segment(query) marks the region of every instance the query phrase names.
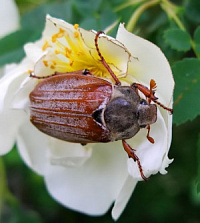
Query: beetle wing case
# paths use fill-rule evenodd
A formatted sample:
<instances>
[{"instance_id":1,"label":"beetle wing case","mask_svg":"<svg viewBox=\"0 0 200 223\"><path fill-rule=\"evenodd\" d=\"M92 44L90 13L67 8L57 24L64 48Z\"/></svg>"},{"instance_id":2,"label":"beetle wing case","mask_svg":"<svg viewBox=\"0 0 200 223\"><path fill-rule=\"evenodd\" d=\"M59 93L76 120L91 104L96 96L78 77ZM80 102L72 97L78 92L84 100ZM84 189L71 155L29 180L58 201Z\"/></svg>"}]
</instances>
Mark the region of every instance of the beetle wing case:
<instances>
[{"instance_id":1,"label":"beetle wing case","mask_svg":"<svg viewBox=\"0 0 200 223\"><path fill-rule=\"evenodd\" d=\"M31 122L41 131L49 135L66 141L79 143L102 142L106 142L110 141L110 131L104 126L93 118L93 113L102 106L106 106L112 95L112 85L108 82L102 79L91 76L86 76L79 72L73 73L65 73L49 77L41 81L30 94L30 100Z\"/></svg>"}]
</instances>

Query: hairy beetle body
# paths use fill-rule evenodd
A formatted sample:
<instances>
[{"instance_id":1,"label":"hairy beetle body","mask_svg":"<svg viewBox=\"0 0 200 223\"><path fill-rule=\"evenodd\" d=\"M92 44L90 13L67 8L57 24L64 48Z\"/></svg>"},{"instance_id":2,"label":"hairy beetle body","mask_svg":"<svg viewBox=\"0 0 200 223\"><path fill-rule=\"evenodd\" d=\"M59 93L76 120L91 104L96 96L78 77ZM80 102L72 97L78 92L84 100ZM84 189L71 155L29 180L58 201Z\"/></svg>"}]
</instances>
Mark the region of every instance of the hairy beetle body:
<instances>
[{"instance_id":1,"label":"hairy beetle body","mask_svg":"<svg viewBox=\"0 0 200 223\"><path fill-rule=\"evenodd\" d=\"M150 129L150 125L156 122L157 116L157 108L155 104L151 104L152 101L172 113L173 109L169 108L158 102L155 96L156 82L152 79L150 82L150 89L138 83L134 83L129 86L122 86L120 81L106 62L99 49L97 41L99 36L102 32L101 31L96 34L95 40L95 44L100 60L115 82L114 84L100 78L94 77L90 71L86 69L81 71L77 71L69 73L55 73L47 77L38 77L31 73L30 76L34 78L43 79L30 94L30 120L39 130L53 137L70 142L85 144L96 142L107 142L121 140L124 148L130 158L137 162L141 176L144 180L148 180L143 173L142 166L139 159L132 148L125 140L131 138L142 128L147 128L147 138L150 143L154 143L154 139L149 135ZM146 98L146 100L139 96L138 91L141 91Z\"/></svg>"},{"instance_id":2,"label":"hairy beetle body","mask_svg":"<svg viewBox=\"0 0 200 223\"><path fill-rule=\"evenodd\" d=\"M80 70L79 72L60 74L47 78L40 82L30 94L30 98L31 122L41 131L49 135L66 141L82 143L105 142L131 138L140 130L140 115L139 111L141 99L134 88L129 86L116 86L102 79L91 76L83 75ZM156 105L146 105L146 108L150 106L155 107L155 115L156 113ZM154 123L156 120L156 114L153 121Z\"/></svg>"}]
</instances>

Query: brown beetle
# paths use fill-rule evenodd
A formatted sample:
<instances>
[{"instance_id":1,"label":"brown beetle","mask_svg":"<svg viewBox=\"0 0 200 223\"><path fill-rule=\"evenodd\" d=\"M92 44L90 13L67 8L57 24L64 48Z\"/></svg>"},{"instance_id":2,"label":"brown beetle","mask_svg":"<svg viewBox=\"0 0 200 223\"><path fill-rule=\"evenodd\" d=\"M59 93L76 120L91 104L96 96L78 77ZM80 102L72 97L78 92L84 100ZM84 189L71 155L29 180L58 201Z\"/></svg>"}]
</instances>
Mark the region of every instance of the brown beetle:
<instances>
[{"instance_id":1,"label":"brown beetle","mask_svg":"<svg viewBox=\"0 0 200 223\"><path fill-rule=\"evenodd\" d=\"M68 73L56 73L47 77L39 77L32 74L30 76L34 78L43 79L34 89L30 94L30 120L39 130L53 137L70 142L83 144L99 142L109 142L118 140L122 140L123 146L129 157L133 158L133 160L137 162L141 176L145 180L147 180L143 173L142 167L139 160L134 151L125 140L131 138L142 128L147 128L147 139L154 144L154 139L149 136L150 129L150 125L156 122L157 116L157 108L155 104L149 104L153 101L172 113L172 109L166 107L159 103L154 95L156 85L153 79L150 83L150 89L138 83L134 83L130 86L122 86L119 80L113 72L101 54L98 45L98 37L103 32L97 32L95 40L95 45L102 63L109 72L116 83L115 85L105 80L95 77L87 69ZM147 100L141 99L138 93L138 89L146 96Z\"/></svg>"}]
</instances>

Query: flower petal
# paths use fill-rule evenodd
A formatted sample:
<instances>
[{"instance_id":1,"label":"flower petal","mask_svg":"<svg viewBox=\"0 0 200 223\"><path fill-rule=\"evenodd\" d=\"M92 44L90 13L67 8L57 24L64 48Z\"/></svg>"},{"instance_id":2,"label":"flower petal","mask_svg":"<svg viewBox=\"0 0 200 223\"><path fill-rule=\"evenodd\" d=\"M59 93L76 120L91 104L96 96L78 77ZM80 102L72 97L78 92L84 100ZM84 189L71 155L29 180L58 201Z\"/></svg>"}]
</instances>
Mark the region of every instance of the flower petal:
<instances>
[{"instance_id":1,"label":"flower petal","mask_svg":"<svg viewBox=\"0 0 200 223\"><path fill-rule=\"evenodd\" d=\"M167 106L171 103L174 86L174 82L170 66L166 58L162 52L157 46L150 42L127 31L122 24L120 24L117 35L116 39L123 43L129 50L132 56L138 57L138 61L134 60L133 62L129 64L129 74L133 73L136 79L142 84L149 85L151 79L155 80L157 84L157 93L159 97L159 101L160 101Z\"/></svg>"},{"instance_id":2,"label":"flower petal","mask_svg":"<svg viewBox=\"0 0 200 223\"><path fill-rule=\"evenodd\" d=\"M37 75L43 75L43 76L52 74L57 71L62 73L67 72L73 72L79 70L88 69L96 76L103 77L107 77L113 81L112 77L100 60L95 44L95 39L96 33L93 31L87 31L67 23L65 21L57 19L47 16L46 28L43 34L42 48L44 49L46 53L36 65L34 70ZM98 39L98 43L101 53L111 68L117 76L121 77L126 75L128 67L128 63L130 56L130 54L126 48L118 41L114 39L103 34Z\"/></svg>"},{"instance_id":3,"label":"flower petal","mask_svg":"<svg viewBox=\"0 0 200 223\"><path fill-rule=\"evenodd\" d=\"M81 167L71 168L67 168L51 165L49 166L48 171L45 176L45 180L49 191L55 199L64 205L72 209L92 215L100 215L105 213L111 205L118 195L128 175L127 170L127 165L126 163L127 157L119 143L110 143L108 144L95 144L91 158L86 161Z\"/></svg>"},{"instance_id":4,"label":"flower petal","mask_svg":"<svg viewBox=\"0 0 200 223\"><path fill-rule=\"evenodd\" d=\"M154 145L148 141L146 137L147 133L147 129L141 129L139 133L133 138L128 142L132 145L132 149L136 149L136 154L139 158L143 169L144 175L147 177L160 171L162 165L163 170L165 168L169 165L166 162L164 168L163 163L163 158L167 155L169 146L168 143L167 134L167 130L164 119L163 118L158 110L157 122L155 124L151 125L151 129L150 133L151 137L153 137L155 141ZM128 162L129 173L135 178L138 180L140 179L141 181L141 177L137 163L135 162L131 159L129 159Z\"/></svg>"},{"instance_id":5,"label":"flower petal","mask_svg":"<svg viewBox=\"0 0 200 223\"><path fill-rule=\"evenodd\" d=\"M28 116L26 116L26 123L20 127L17 137L17 144L19 152L22 158L29 167L30 167L36 172L41 175L44 175L45 171L48 161L47 148L48 150L48 140L49 136L46 135L37 130L30 122L28 119Z\"/></svg>"},{"instance_id":6,"label":"flower petal","mask_svg":"<svg viewBox=\"0 0 200 223\"><path fill-rule=\"evenodd\" d=\"M110 65L111 69L115 72L116 76L121 77L126 76L128 68L128 63L130 58L130 54L123 44L122 44L114 38L101 34L98 39L98 44L100 51L106 62ZM97 56L97 51L95 46L95 42L96 32L83 30L84 29L80 29L81 35L83 39L85 44L91 49L93 49L93 52L91 52L96 58L100 59L98 55Z\"/></svg>"},{"instance_id":7,"label":"flower petal","mask_svg":"<svg viewBox=\"0 0 200 223\"><path fill-rule=\"evenodd\" d=\"M24 64L24 66L19 66L11 70L10 71L10 72L3 76L0 80L0 87L1 91L0 98L0 121L1 125L0 132L0 142L1 140L0 149L0 154L4 154L8 152L12 147L15 141L17 132L19 127L23 122L26 115L25 114L23 110L13 110L12 108L12 104L13 96L19 87L20 83L22 82L26 75L29 64Z\"/></svg>"},{"instance_id":8,"label":"flower petal","mask_svg":"<svg viewBox=\"0 0 200 223\"><path fill-rule=\"evenodd\" d=\"M0 0L0 6L1 4L0 11L0 38L8 34L9 33L14 31L18 29L19 27L19 13L15 3L13 0ZM6 21L6 26L5 24Z\"/></svg>"},{"instance_id":9,"label":"flower petal","mask_svg":"<svg viewBox=\"0 0 200 223\"><path fill-rule=\"evenodd\" d=\"M44 54L44 53L41 48L41 47L38 46L40 41L37 42L33 44L34 43L27 43L24 47L25 52L27 56L29 59L30 60L34 63L36 63Z\"/></svg>"},{"instance_id":10,"label":"flower petal","mask_svg":"<svg viewBox=\"0 0 200 223\"><path fill-rule=\"evenodd\" d=\"M118 196L115 201L114 206L112 210L112 216L114 220L117 220L120 216L127 204L133 192L138 181L133 178L130 176L128 176Z\"/></svg>"},{"instance_id":11,"label":"flower petal","mask_svg":"<svg viewBox=\"0 0 200 223\"><path fill-rule=\"evenodd\" d=\"M83 165L91 156L92 155L92 151L91 146L87 145L88 146L82 146L81 144L77 143L71 143L53 138L52 137L49 139L50 147L50 153L49 157L50 161L51 164L56 166L71 167L79 167Z\"/></svg>"}]
</instances>

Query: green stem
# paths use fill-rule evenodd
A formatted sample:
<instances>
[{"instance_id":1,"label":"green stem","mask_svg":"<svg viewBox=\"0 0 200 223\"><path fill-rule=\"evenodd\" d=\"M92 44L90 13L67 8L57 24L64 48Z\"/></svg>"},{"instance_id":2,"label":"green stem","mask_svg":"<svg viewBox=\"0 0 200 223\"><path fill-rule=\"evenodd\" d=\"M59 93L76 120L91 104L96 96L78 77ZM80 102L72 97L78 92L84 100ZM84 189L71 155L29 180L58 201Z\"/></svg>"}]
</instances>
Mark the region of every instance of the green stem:
<instances>
[{"instance_id":1,"label":"green stem","mask_svg":"<svg viewBox=\"0 0 200 223\"><path fill-rule=\"evenodd\" d=\"M5 196L4 198L5 193L6 181L5 170L3 160L0 156L0 218L1 220L2 209L4 200Z\"/></svg>"},{"instance_id":2,"label":"green stem","mask_svg":"<svg viewBox=\"0 0 200 223\"><path fill-rule=\"evenodd\" d=\"M131 32L132 32L135 27L136 24L139 18L143 12L149 8L154 6L160 3L160 0L150 0L152 1L148 1L143 4L135 10L126 27L127 30Z\"/></svg>"},{"instance_id":3,"label":"green stem","mask_svg":"<svg viewBox=\"0 0 200 223\"><path fill-rule=\"evenodd\" d=\"M147 0L131 0L133 1L128 1L118 6L114 9L114 12L117 12L122 10L128 7L142 3L146 1L149 1Z\"/></svg>"},{"instance_id":4,"label":"green stem","mask_svg":"<svg viewBox=\"0 0 200 223\"><path fill-rule=\"evenodd\" d=\"M174 20L177 25L181 30L185 31L186 29L181 21L177 15L178 7L174 4L167 0L162 0L161 4L161 8L165 11L169 18Z\"/></svg>"},{"instance_id":5,"label":"green stem","mask_svg":"<svg viewBox=\"0 0 200 223\"><path fill-rule=\"evenodd\" d=\"M17 206L18 205L18 201L9 190L7 186L6 173L4 164L3 160L4 159L0 157L0 221L1 223L1 219L3 204L5 201L9 203L9 204L13 206Z\"/></svg>"}]
</instances>

